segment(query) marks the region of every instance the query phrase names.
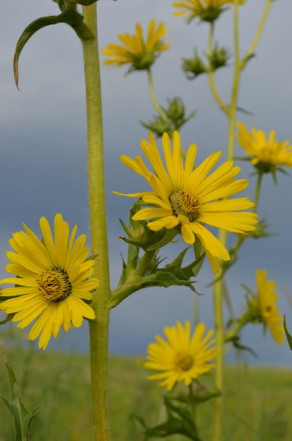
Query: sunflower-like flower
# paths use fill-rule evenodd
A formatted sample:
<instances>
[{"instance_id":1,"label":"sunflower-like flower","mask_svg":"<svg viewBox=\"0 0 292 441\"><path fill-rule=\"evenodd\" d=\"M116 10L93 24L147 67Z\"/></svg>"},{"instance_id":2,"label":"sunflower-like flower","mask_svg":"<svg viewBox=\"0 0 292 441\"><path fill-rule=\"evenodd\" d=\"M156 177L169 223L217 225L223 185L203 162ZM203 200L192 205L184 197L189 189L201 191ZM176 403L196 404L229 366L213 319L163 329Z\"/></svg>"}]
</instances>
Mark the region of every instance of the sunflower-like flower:
<instances>
[{"instance_id":1,"label":"sunflower-like flower","mask_svg":"<svg viewBox=\"0 0 292 441\"><path fill-rule=\"evenodd\" d=\"M167 340L157 335L156 338L156 343L149 343L147 350L148 353L145 367L150 370L158 371L160 372L149 376L150 380L162 380L159 385L166 386L167 390L171 390L177 382L182 382L187 386L191 384L194 379L210 370L214 367L213 362L217 355L216 347L214 345L216 339L212 339L214 331L210 330L204 335L206 329L205 324L201 323L196 326L193 335L191 335L191 323L187 321L184 327L179 321L174 327L167 327L163 330Z\"/></svg>"},{"instance_id":2,"label":"sunflower-like flower","mask_svg":"<svg viewBox=\"0 0 292 441\"><path fill-rule=\"evenodd\" d=\"M226 261L230 259L228 251L218 239L206 228L205 224L231 232L242 234L255 230L257 215L251 212L242 211L250 208L255 205L247 198L224 199L245 189L249 183L246 179L234 180L241 168L234 167L232 161L224 162L215 172L209 173L221 156L222 152L213 153L209 156L198 166L194 167L197 150L196 144L190 145L186 154L185 164L183 164L181 143L179 133L175 131L173 135L173 150L171 146L169 136L164 132L162 139L162 144L166 167L161 158L153 134L149 132L149 143L146 139L141 141L141 147L143 151L153 168L154 172L149 170L140 156L136 156L135 160L125 155L120 156L122 163L145 178L153 190L131 194L115 193L123 196L140 197L149 206L140 210L133 216L133 220L142 220L151 219L147 224L150 229L154 231L177 228L181 233L184 241L188 244L194 244L196 236L200 240L215 272L219 270L218 261L219 257Z\"/></svg>"},{"instance_id":3,"label":"sunflower-like flower","mask_svg":"<svg viewBox=\"0 0 292 441\"><path fill-rule=\"evenodd\" d=\"M82 326L83 318L94 319L95 315L93 309L85 302L93 300L91 292L100 284L97 278L89 278L93 272L94 260L86 260L90 249L85 246L86 237L84 233L75 240L77 225L69 236L69 224L63 220L61 214L56 214L54 221L54 239L49 224L45 217L40 218L40 227L42 235L42 240L38 239L34 232L25 225L24 230L13 234L13 238L8 241L14 252L7 252L7 256L10 262L6 267L7 272L16 275L16 278L5 278L0 280L0 284L11 284L15 286L2 289L0 297L0 310L13 315L12 322L18 322L18 328L25 328L35 321L28 335L29 340L35 340L40 334L39 348L46 348L52 335L56 338L59 333L61 324L66 332L73 326L78 327Z\"/></svg>"},{"instance_id":4,"label":"sunflower-like flower","mask_svg":"<svg viewBox=\"0 0 292 441\"><path fill-rule=\"evenodd\" d=\"M282 315L278 312L279 308L276 303L278 299L278 295L275 291L277 286L273 280L267 280L267 271L259 269L256 272L257 296L257 305L261 320L268 329L275 341L279 344L283 344L284 340L284 334L283 319Z\"/></svg>"},{"instance_id":5,"label":"sunflower-like flower","mask_svg":"<svg viewBox=\"0 0 292 441\"><path fill-rule=\"evenodd\" d=\"M160 53L169 49L170 47L170 42L164 42L163 38L169 31L161 21L156 28L156 20L153 19L149 22L146 40L143 36L143 30L141 24L136 24L136 33L132 35L128 34L119 34L119 40L121 41L122 45L111 43L109 44L101 51L103 55L108 57L103 64L112 65L119 67L125 64L130 64L130 68L129 71L138 70L148 70Z\"/></svg>"},{"instance_id":6,"label":"sunflower-like flower","mask_svg":"<svg viewBox=\"0 0 292 441\"><path fill-rule=\"evenodd\" d=\"M229 4L234 4L234 0L182 0L178 1L175 1L171 4L176 8L180 9L173 14L176 16L186 16L186 21L189 22L196 17L199 17L203 21L211 22L215 21L224 10L223 7ZM245 0L239 0L239 4L243 4Z\"/></svg>"},{"instance_id":7,"label":"sunflower-like flower","mask_svg":"<svg viewBox=\"0 0 292 441\"><path fill-rule=\"evenodd\" d=\"M241 123L237 123L238 133L237 139L240 145L251 158L251 163L262 172L275 172L276 169L282 166L287 166L292 167L292 146L288 140L282 142L275 140L276 133L274 130L270 132L268 137L264 132L253 127L250 132L246 129L245 124L240 122Z\"/></svg>"}]
</instances>

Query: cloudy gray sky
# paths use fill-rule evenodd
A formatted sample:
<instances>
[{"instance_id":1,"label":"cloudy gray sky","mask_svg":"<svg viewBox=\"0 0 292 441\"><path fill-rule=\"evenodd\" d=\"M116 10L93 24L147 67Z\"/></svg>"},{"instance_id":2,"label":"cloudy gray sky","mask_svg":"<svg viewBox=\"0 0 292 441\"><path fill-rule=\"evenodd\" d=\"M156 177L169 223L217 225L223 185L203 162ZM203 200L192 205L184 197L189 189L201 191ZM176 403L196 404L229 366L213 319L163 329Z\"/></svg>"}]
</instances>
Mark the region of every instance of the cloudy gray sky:
<instances>
[{"instance_id":1,"label":"cloudy gray sky","mask_svg":"<svg viewBox=\"0 0 292 441\"><path fill-rule=\"evenodd\" d=\"M51 220L56 212L61 212L70 225L78 224L80 232L88 232L85 111L82 57L80 43L68 26L60 25L43 29L31 39L20 58L20 93L14 86L12 74L12 58L16 41L23 29L33 20L41 16L59 13L56 4L49 0L12 0L1 3L0 26L1 31L0 48L0 131L1 135L0 190L2 205L0 247L1 274L4 275L5 253L11 232L21 229L22 221L37 230L39 217L44 215ZM170 0L100 0L98 4L100 48L117 40L118 33L133 32L137 20L145 27L151 18L164 21L171 29L168 38L172 43L172 50L164 53L154 66L154 79L157 96L163 106L170 97L182 96L188 111L197 109L197 115L181 132L184 147L194 141L198 144L200 161L214 150L225 149L227 136L227 122L210 97L206 78L202 77L194 81L187 81L180 70L181 59L192 55L194 47L205 52L208 25L194 23L187 25L179 18L174 18ZM133 186L143 189L144 182L124 167L118 159L121 154L135 155L139 152L140 141L147 134L138 121L150 119L154 113L147 92L145 73L140 72L125 76L126 69L110 69L102 65L107 202L112 285L117 284L120 268L120 253L126 249L117 236L121 233L118 217L126 218L132 201L112 195L111 190L132 191ZM266 131L276 129L278 140L292 139L291 127L292 77L291 30L292 3L288 0L278 0L273 3L271 14L254 58L243 73L239 104L254 115L238 117L247 124ZM286 294L292 293L291 272L291 177L279 176L278 186L274 186L270 177L266 177L259 209L261 217L266 217L272 231L280 234L271 238L245 243L241 253L241 262L229 272L227 282L235 310L239 313L245 304L241 282L254 286L255 268L267 268L269 276L278 284L281 311L285 312L292 330L292 309ZM141 291L127 300L112 312L111 329L111 351L117 353L144 353L148 342L167 325L172 325L178 320L192 319L193 294L185 289L174 288ZM279 348L268 335L264 339L259 327L253 326L244 333L244 341L259 353L258 363L291 364L291 355L286 344ZM264 0L247 0L246 5L240 8L241 51L245 51L250 45L264 6ZM205 285L210 281L211 273L206 264L198 279L197 287L204 295L200 297L200 318L212 327L212 291ZM87 350L87 330L85 325L82 330L73 331L54 342L50 347L76 347L81 350ZM232 50L232 15L229 10L221 16L216 31L216 40ZM228 100L232 71L231 67L221 71L216 75L218 86L223 97ZM180 243L176 249L166 249L169 255L182 248ZM252 198L253 183L245 193ZM241 175L247 177L251 171L245 167Z\"/></svg>"}]
</instances>

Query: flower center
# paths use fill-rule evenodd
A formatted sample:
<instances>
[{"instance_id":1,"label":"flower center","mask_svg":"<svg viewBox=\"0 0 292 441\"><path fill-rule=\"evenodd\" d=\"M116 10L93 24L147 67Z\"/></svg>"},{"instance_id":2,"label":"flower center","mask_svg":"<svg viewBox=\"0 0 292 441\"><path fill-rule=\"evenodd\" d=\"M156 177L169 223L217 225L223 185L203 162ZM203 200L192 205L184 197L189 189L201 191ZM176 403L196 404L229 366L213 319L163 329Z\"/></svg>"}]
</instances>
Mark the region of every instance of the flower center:
<instances>
[{"instance_id":1,"label":"flower center","mask_svg":"<svg viewBox=\"0 0 292 441\"><path fill-rule=\"evenodd\" d=\"M72 285L69 279L67 272L62 268L58 267L54 267L48 271L43 272L36 280L39 286L39 291L43 298L49 301L54 302L59 302L64 300L71 294L72 290Z\"/></svg>"},{"instance_id":2,"label":"flower center","mask_svg":"<svg viewBox=\"0 0 292 441\"><path fill-rule=\"evenodd\" d=\"M193 365L193 363L194 361L192 356L188 354L182 353L177 353L175 359L175 365L183 371L187 371L190 370Z\"/></svg>"},{"instance_id":3,"label":"flower center","mask_svg":"<svg viewBox=\"0 0 292 441\"><path fill-rule=\"evenodd\" d=\"M193 194L187 193L183 191L178 191L171 194L169 198L173 213L177 216L181 214L185 215L189 220L191 222L197 219L199 212L199 202L197 198Z\"/></svg>"}]
</instances>

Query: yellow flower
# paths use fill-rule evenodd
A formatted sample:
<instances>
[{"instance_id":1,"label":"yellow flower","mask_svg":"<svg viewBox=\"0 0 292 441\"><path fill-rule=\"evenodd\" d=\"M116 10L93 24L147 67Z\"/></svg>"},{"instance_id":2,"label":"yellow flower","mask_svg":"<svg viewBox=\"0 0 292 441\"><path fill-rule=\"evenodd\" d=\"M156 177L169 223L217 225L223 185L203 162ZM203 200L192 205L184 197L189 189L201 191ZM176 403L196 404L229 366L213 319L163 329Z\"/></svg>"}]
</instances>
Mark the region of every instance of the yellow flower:
<instances>
[{"instance_id":1,"label":"yellow flower","mask_svg":"<svg viewBox=\"0 0 292 441\"><path fill-rule=\"evenodd\" d=\"M174 131L172 151L169 136L165 133L163 134L162 143L166 168L161 158L153 134L149 133L149 143L146 139L141 141L141 147L143 151L153 168L154 172L149 170L139 155L134 160L124 154L120 158L123 164L142 176L147 180L153 191L140 192L131 194L115 193L124 196L141 197L148 207L140 210L133 216L133 220L140 220L153 219L146 224L152 231L159 231L164 228L169 229L178 228L186 244L193 244L197 236L202 244L214 270L218 271L218 257L226 261L230 259L228 251L216 237L206 228L205 224L231 232L242 234L255 230L257 214L243 211L255 205L246 198L224 199L245 189L249 183L246 179L234 180L241 168L234 167L232 161L225 162L213 172L209 173L219 159L222 152L213 153L198 166L194 167L197 150L196 144L190 145L186 155L185 164L183 164L181 143L179 133Z\"/></svg>"},{"instance_id":2,"label":"yellow flower","mask_svg":"<svg viewBox=\"0 0 292 441\"><path fill-rule=\"evenodd\" d=\"M56 214L54 221L54 239L49 224L45 217L40 218L40 227L42 235L42 241L24 224L24 230L13 234L13 238L9 242L14 252L7 252L7 256L10 262L6 267L7 272L16 275L16 278L5 278L0 280L0 284L13 284L13 287L2 289L1 293L0 310L13 315L12 322L18 322L18 328L25 328L35 321L29 333L28 340L35 340L40 334L39 348L46 348L52 335L57 338L62 324L66 332L71 328L71 324L76 327L81 327L84 317L88 319L95 319L94 310L84 301L92 301L92 291L99 285L99 281L94 278L89 279L93 271L93 260L86 260L90 249L84 245L87 237L83 234L74 241L77 229L76 225L69 236L69 224L63 220L61 214ZM9 297L6 301L2 298Z\"/></svg>"},{"instance_id":3,"label":"yellow flower","mask_svg":"<svg viewBox=\"0 0 292 441\"><path fill-rule=\"evenodd\" d=\"M267 281L267 271L258 269L256 272L256 278L258 298L258 307L260 312L261 318L264 324L269 330L271 334L275 341L279 344L283 344L284 340L284 334L283 319L282 315L278 311L279 309L276 303L279 295L275 291L277 286L273 280Z\"/></svg>"},{"instance_id":4,"label":"yellow flower","mask_svg":"<svg viewBox=\"0 0 292 441\"><path fill-rule=\"evenodd\" d=\"M148 354L145 366L148 370L160 371L148 377L152 380L162 380L159 385L166 386L167 390L171 390L176 383L183 382L186 386L190 385L195 378L211 370L214 366L211 362L216 358L217 354L216 349L214 346L215 339L210 339L213 335L214 331L210 329L204 337L204 334L206 329L205 324L201 323L197 325L192 336L190 322L187 321L184 327L179 321L174 327L166 327L164 330L166 340L159 336L156 336L156 343L149 343L147 350Z\"/></svg>"},{"instance_id":5,"label":"yellow flower","mask_svg":"<svg viewBox=\"0 0 292 441\"><path fill-rule=\"evenodd\" d=\"M222 7L225 5L234 3L234 0L182 0L171 3L176 8L180 9L174 13L175 16L179 16L186 15L186 21L189 22L193 19L198 16L203 21L212 22L218 18L218 17L224 9ZM239 4L243 4L245 0L239 0Z\"/></svg>"},{"instance_id":6,"label":"yellow flower","mask_svg":"<svg viewBox=\"0 0 292 441\"><path fill-rule=\"evenodd\" d=\"M273 129L270 133L268 138L263 131L252 128L250 133L246 128L244 123L237 123L239 133L237 138L239 143L246 153L251 156L251 160L252 164L264 172L274 171L277 166L288 166L292 167L292 146L288 141L280 142L275 139L276 132Z\"/></svg>"},{"instance_id":7,"label":"yellow flower","mask_svg":"<svg viewBox=\"0 0 292 441\"><path fill-rule=\"evenodd\" d=\"M153 64L159 53L169 49L170 47L170 42L163 42L162 38L169 32L162 21L156 28L156 22L153 18L148 25L147 37L144 41L142 26L138 23L136 26L136 33L132 35L128 34L119 34L119 40L121 41L122 45L112 43L107 45L101 52L104 55L108 57L103 64L112 65L119 67L125 64L130 64L130 71L135 70L147 70Z\"/></svg>"}]
</instances>

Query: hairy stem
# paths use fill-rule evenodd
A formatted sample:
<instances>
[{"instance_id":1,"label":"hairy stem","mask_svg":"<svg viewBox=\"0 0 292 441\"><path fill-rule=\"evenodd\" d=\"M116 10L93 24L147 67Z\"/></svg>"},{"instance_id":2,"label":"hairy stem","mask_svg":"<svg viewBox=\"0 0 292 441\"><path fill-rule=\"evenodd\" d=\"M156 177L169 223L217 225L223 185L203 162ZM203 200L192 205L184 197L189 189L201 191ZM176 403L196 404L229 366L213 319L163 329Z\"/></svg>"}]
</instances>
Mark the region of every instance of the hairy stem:
<instances>
[{"instance_id":1,"label":"hairy stem","mask_svg":"<svg viewBox=\"0 0 292 441\"><path fill-rule=\"evenodd\" d=\"M253 40L249 48L244 57L242 67L244 67L249 58L254 54L256 47L258 44L262 34L264 28L271 9L271 5L274 0L266 0L266 1L263 13L260 22Z\"/></svg>"},{"instance_id":2,"label":"hairy stem","mask_svg":"<svg viewBox=\"0 0 292 441\"><path fill-rule=\"evenodd\" d=\"M236 113L239 87L240 81L240 67L241 69L239 50L239 28L238 23L239 7L238 0L235 0L234 7L234 25L233 29L234 37L234 68L232 89L228 117L228 143L227 160L233 160L234 156ZM218 353L215 369L215 387L222 392L223 388L223 374L224 352L224 340L223 317L223 278L214 284L214 303L215 319L216 341ZM216 397L214 404L214 415L212 441L220 441L222 428L222 397ZM227 232L220 230L219 233L219 239L225 247L227 243Z\"/></svg>"},{"instance_id":3,"label":"hairy stem","mask_svg":"<svg viewBox=\"0 0 292 441\"><path fill-rule=\"evenodd\" d=\"M168 119L164 111L160 105L156 97L154 89L152 72L150 68L147 71L148 87L150 96L153 106L157 112L160 117L166 122L168 121Z\"/></svg>"},{"instance_id":4,"label":"hairy stem","mask_svg":"<svg viewBox=\"0 0 292 441\"><path fill-rule=\"evenodd\" d=\"M89 204L92 254L97 256L95 260L94 276L100 279L100 285L94 293L92 305L96 315L95 319L89 323L90 340L91 373L94 441L109 441L108 404L108 329L109 321L108 302L110 291L106 218L104 172L103 147L103 131L100 74L98 51L97 28L97 17L96 4L89 6L83 6L84 23L93 34L93 38L82 40L84 63L86 93L87 121L88 169Z\"/></svg>"},{"instance_id":5,"label":"hairy stem","mask_svg":"<svg viewBox=\"0 0 292 441\"><path fill-rule=\"evenodd\" d=\"M229 112L228 106L224 103L219 94L216 86L215 79L214 71L210 63L209 62L208 75L209 86L214 99L222 111L228 116L228 112ZM213 48L214 32L214 22L210 23L210 30L208 39L207 54L209 60L211 56Z\"/></svg>"}]
</instances>

